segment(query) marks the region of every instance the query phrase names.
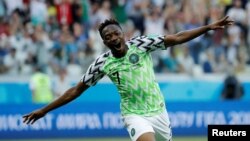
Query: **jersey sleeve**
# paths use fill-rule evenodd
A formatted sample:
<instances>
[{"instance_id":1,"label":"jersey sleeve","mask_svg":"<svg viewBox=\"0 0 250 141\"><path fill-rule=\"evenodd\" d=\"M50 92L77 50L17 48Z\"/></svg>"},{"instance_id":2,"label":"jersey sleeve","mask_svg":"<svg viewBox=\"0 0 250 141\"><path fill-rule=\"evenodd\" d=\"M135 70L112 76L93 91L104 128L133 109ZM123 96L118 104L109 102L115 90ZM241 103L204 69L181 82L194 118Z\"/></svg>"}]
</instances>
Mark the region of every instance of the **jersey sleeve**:
<instances>
[{"instance_id":1,"label":"jersey sleeve","mask_svg":"<svg viewBox=\"0 0 250 141\"><path fill-rule=\"evenodd\" d=\"M80 81L83 83L84 83L89 86L95 85L99 80L103 78L105 74L101 69L105 63L106 58L108 57L109 53L104 53L106 54L103 54L95 59L95 60L89 67L86 72L82 77Z\"/></svg>"},{"instance_id":2,"label":"jersey sleeve","mask_svg":"<svg viewBox=\"0 0 250 141\"><path fill-rule=\"evenodd\" d=\"M165 50L166 48L166 47L164 43L164 39L165 35L157 35L155 36L139 36L131 39L127 42L131 45L134 45L140 49L146 52L151 52L156 50L159 49Z\"/></svg>"}]
</instances>

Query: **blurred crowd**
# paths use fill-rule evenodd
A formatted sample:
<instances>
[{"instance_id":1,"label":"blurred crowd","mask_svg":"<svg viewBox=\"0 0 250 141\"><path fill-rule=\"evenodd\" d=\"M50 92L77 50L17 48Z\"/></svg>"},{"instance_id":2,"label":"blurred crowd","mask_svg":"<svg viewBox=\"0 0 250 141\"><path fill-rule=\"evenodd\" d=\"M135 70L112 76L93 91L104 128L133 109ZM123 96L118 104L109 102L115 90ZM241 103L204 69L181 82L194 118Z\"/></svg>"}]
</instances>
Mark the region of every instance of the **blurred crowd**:
<instances>
[{"instance_id":1,"label":"blurred crowd","mask_svg":"<svg viewBox=\"0 0 250 141\"><path fill-rule=\"evenodd\" d=\"M187 30L211 23L221 18L226 15L235 20L235 24L224 30L211 31L186 43L182 44L163 52L157 51L152 53L156 73L184 73L188 74L199 73L223 73L232 71L238 74L245 73L250 73L250 6L250 1L244 0L0 0L0 74L5 75L31 75L37 68L49 75L59 74L66 71L68 76L73 75L77 76L81 75L85 72L89 65L98 55L108 50L104 45L98 32L98 24L111 16L120 22L125 33L126 39L140 35L163 34L173 34L185 30Z\"/></svg>"}]
</instances>

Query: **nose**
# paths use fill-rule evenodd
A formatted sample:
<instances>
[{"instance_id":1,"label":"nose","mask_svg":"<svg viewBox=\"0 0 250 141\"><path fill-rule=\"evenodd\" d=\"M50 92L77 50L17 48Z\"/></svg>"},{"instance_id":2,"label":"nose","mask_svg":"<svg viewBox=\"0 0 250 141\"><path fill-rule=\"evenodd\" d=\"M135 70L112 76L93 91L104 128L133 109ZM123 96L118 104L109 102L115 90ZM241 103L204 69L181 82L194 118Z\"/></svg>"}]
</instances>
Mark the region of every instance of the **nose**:
<instances>
[{"instance_id":1,"label":"nose","mask_svg":"<svg viewBox=\"0 0 250 141\"><path fill-rule=\"evenodd\" d=\"M114 34L111 38L111 41L114 42L118 39L117 38Z\"/></svg>"}]
</instances>

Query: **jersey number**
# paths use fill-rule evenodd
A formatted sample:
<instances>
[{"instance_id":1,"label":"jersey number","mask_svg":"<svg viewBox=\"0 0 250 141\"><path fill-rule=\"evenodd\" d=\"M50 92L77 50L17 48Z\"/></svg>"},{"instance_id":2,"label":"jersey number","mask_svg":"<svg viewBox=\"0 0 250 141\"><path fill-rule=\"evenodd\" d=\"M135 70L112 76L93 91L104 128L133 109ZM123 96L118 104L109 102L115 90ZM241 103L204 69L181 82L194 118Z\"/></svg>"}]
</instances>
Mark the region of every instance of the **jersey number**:
<instances>
[{"instance_id":1,"label":"jersey number","mask_svg":"<svg viewBox=\"0 0 250 141\"><path fill-rule=\"evenodd\" d=\"M120 84L119 72L117 71L118 72L114 72L112 75L117 77L118 84Z\"/></svg>"}]
</instances>

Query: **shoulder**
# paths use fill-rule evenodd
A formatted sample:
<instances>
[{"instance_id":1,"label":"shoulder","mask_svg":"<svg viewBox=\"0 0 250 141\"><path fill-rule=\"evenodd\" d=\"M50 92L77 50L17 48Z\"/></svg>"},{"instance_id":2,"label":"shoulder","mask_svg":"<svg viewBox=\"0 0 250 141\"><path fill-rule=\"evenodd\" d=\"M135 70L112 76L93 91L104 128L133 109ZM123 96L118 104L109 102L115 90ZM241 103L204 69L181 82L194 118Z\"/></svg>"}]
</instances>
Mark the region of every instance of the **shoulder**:
<instances>
[{"instance_id":1,"label":"shoulder","mask_svg":"<svg viewBox=\"0 0 250 141\"><path fill-rule=\"evenodd\" d=\"M131 44L131 45L134 44L139 41L148 37L144 35L145 36L136 36L129 39L126 43Z\"/></svg>"},{"instance_id":2,"label":"shoulder","mask_svg":"<svg viewBox=\"0 0 250 141\"><path fill-rule=\"evenodd\" d=\"M100 71L103 66L105 65L106 61L111 55L111 51L108 51L102 54L97 57L96 58L91 64L89 67L88 71L93 72Z\"/></svg>"},{"instance_id":3,"label":"shoulder","mask_svg":"<svg viewBox=\"0 0 250 141\"><path fill-rule=\"evenodd\" d=\"M111 56L111 51L108 51L102 54L97 57L96 56L95 62L98 63L104 63L104 62L107 58Z\"/></svg>"},{"instance_id":4,"label":"shoulder","mask_svg":"<svg viewBox=\"0 0 250 141\"><path fill-rule=\"evenodd\" d=\"M159 40L163 41L165 36L166 35L144 35L142 36L137 36L132 38L127 41L128 44L133 44L140 45L146 43L150 43L149 45L153 44L153 43L158 41Z\"/></svg>"},{"instance_id":5,"label":"shoulder","mask_svg":"<svg viewBox=\"0 0 250 141\"><path fill-rule=\"evenodd\" d=\"M142 36L139 36L132 38L131 39L127 41L127 43L129 46L133 45L142 50L143 51L150 52L158 48L165 48L164 45L164 41L165 35L146 35Z\"/></svg>"}]
</instances>

